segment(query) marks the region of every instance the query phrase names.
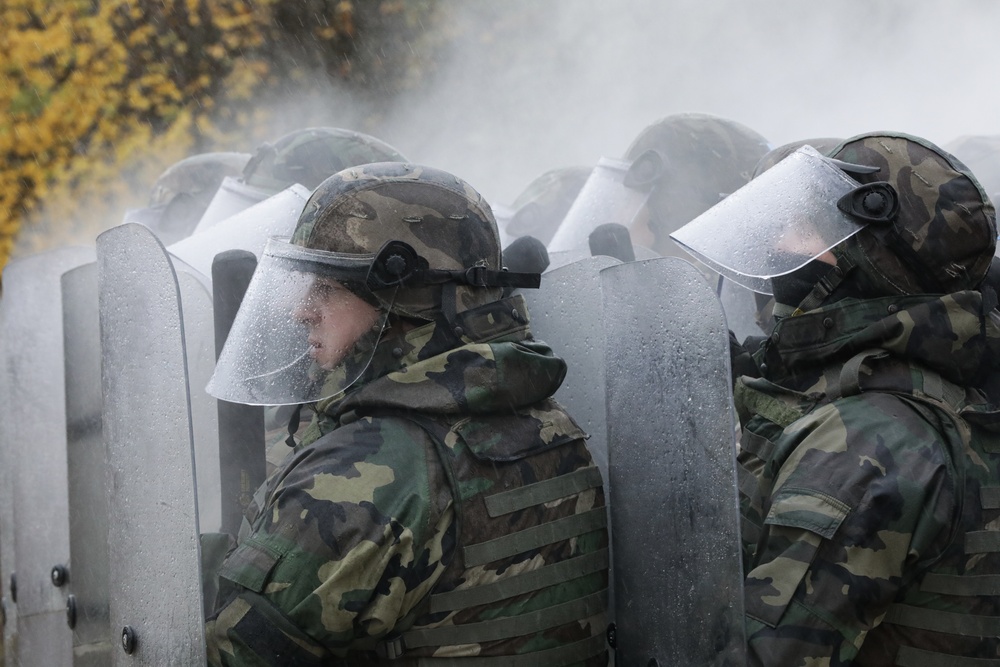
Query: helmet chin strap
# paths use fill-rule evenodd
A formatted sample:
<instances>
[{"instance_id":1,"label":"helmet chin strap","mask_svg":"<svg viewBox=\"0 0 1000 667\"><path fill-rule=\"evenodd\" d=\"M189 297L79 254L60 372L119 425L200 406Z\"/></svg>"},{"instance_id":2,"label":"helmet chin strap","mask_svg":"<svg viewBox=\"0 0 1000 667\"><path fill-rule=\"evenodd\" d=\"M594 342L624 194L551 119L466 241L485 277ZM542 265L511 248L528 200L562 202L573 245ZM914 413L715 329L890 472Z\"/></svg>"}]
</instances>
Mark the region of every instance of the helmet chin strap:
<instances>
[{"instance_id":1,"label":"helmet chin strap","mask_svg":"<svg viewBox=\"0 0 1000 667\"><path fill-rule=\"evenodd\" d=\"M788 315L795 316L816 309L823 305L830 296L856 266L854 262L846 256L837 254L837 263L828 270L793 311Z\"/></svg>"}]
</instances>

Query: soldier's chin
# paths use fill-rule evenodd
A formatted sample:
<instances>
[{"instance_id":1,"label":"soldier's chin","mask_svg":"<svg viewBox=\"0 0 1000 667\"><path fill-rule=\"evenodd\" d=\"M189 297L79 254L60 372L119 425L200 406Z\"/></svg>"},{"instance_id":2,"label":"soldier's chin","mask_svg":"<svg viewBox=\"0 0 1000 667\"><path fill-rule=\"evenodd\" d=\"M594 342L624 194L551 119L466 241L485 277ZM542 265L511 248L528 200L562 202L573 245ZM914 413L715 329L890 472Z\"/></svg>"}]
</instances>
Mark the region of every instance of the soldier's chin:
<instances>
[{"instance_id":1,"label":"soldier's chin","mask_svg":"<svg viewBox=\"0 0 1000 667\"><path fill-rule=\"evenodd\" d=\"M323 346L310 346L309 355L320 368L325 371L332 371L340 365L346 355L346 351L336 350Z\"/></svg>"}]
</instances>

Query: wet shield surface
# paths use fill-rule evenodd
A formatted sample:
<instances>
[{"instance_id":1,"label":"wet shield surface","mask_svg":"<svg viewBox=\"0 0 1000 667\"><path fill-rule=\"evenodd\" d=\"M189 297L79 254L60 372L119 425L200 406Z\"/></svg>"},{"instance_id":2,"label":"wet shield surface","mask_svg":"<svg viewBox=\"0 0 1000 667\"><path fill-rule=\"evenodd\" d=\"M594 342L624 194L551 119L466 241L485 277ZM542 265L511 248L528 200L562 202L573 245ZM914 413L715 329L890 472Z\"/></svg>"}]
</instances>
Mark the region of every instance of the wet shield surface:
<instances>
[{"instance_id":1,"label":"wet shield surface","mask_svg":"<svg viewBox=\"0 0 1000 667\"><path fill-rule=\"evenodd\" d=\"M71 661L71 634L66 624L66 583L68 578L69 544L66 440L66 417L64 406L63 327L59 277L66 271L93 259L93 250L69 246L11 262L3 272L2 329L4 364L0 379L5 385L5 414L0 426L0 447L3 451L4 489L13 495L0 527L4 545L3 564L7 586L16 574L16 603L9 605L5 634L13 629L17 636L9 645L17 647L13 665L66 665ZM12 618L16 615L16 628L12 627ZM61 574L53 578L56 568Z\"/></svg>"},{"instance_id":2,"label":"wet shield surface","mask_svg":"<svg viewBox=\"0 0 1000 667\"><path fill-rule=\"evenodd\" d=\"M98 306L97 264L92 262L67 272L61 277L64 332L66 428L68 471L70 554L69 568L72 575L67 585L67 625L72 629L74 662L77 667L105 665L110 662L112 645L110 639L108 609L108 586L107 513L105 479L105 450L102 434L101 353Z\"/></svg>"},{"instance_id":3,"label":"wet shield surface","mask_svg":"<svg viewBox=\"0 0 1000 667\"><path fill-rule=\"evenodd\" d=\"M533 336L549 344L555 353L567 362L567 376L554 397L590 436L587 444L607 483L608 478L604 378L604 335L602 314L600 270L619 263L613 258L602 256L584 258L549 271L543 274L540 289L521 292L528 306Z\"/></svg>"},{"instance_id":4,"label":"wet shield surface","mask_svg":"<svg viewBox=\"0 0 1000 667\"><path fill-rule=\"evenodd\" d=\"M123 225L98 236L98 258L104 403L103 426L107 446L110 627L121 645L112 652L115 665L191 665L204 663L203 617L199 569L198 523L194 485L192 418L178 282L165 250L150 232L139 225Z\"/></svg>"},{"instance_id":5,"label":"wet shield surface","mask_svg":"<svg viewBox=\"0 0 1000 667\"><path fill-rule=\"evenodd\" d=\"M617 665L745 665L738 509L735 476L735 444L726 323L718 300L700 272L680 259L664 258L613 266L602 271L607 377L608 434L617 636Z\"/></svg>"}]
</instances>

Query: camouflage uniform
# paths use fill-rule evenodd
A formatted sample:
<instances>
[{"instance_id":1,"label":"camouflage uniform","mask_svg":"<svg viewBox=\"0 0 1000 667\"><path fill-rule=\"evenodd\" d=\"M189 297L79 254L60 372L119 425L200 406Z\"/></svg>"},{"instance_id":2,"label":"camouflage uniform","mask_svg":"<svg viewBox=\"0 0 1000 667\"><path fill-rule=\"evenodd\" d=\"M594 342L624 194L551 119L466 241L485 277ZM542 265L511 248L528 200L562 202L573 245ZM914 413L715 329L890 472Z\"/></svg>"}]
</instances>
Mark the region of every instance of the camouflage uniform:
<instances>
[{"instance_id":1,"label":"camouflage uniform","mask_svg":"<svg viewBox=\"0 0 1000 667\"><path fill-rule=\"evenodd\" d=\"M835 157L883 167L871 180L889 180L900 191L901 209L894 231L913 241L912 255L901 251L879 231L865 230L834 250L845 287L856 277L872 297L839 297L837 284L817 285L793 316L782 319L755 358L764 377L738 379L734 395L744 428L739 459L741 510L743 519L747 632L752 665L1000 665L1000 413L972 386L997 364L1000 313L972 287L981 279L993 251L996 229L992 207L977 183L956 160L946 163L913 138L882 135L848 140ZM879 288L890 276L897 289Z\"/></svg>"},{"instance_id":2,"label":"camouflage uniform","mask_svg":"<svg viewBox=\"0 0 1000 667\"><path fill-rule=\"evenodd\" d=\"M382 339L361 379L345 395L318 402L316 416L286 464L269 478L250 510L252 530L228 557L220 572L220 608L207 624L210 665L440 664L554 666L607 664L604 642L608 543L601 477L586 449L582 431L551 398L565 375L565 363L529 334L527 311L520 296L501 300L458 286L451 305L459 311ZM376 183L347 203L353 223L341 226L358 245L365 245L365 225L388 218L400 201L385 202L379 179L444 183L434 172L402 172L394 166L371 165L340 176L347 190L353 178ZM393 303L413 321L440 309L441 289L419 288ZM316 223L301 223L295 241L313 245L323 234L322 212L331 210L320 187L303 215ZM448 259L435 256L432 240L406 237L439 266ZM484 212L476 205L446 224L465 225ZM478 243L468 228L456 234L470 248ZM425 189L404 188L411 207ZM344 248L348 241L325 239L320 246ZM445 186L453 192L465 185L453 177ZM488 265L500 261L495 240Z\"/></svg>"}]
</instances>

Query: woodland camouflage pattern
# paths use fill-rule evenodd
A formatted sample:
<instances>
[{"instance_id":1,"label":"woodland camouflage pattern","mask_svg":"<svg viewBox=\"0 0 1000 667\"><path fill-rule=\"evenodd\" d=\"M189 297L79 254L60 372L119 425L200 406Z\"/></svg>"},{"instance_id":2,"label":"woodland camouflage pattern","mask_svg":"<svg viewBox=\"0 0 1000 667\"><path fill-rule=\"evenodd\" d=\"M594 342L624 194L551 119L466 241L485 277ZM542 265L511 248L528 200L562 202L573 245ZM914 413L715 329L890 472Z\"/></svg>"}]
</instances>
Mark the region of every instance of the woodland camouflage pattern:
<instances>
[{"instance_id":1,"label":"woodland camouflage pattern","mask_svg":"<svg viewBox=\"0 0 1000 667\"><path fill-rule=\"evenodd\" d=\"M564 661L543 652L532 665L603 665L607 661L604 647L607 531L604 525L604 495L580 430L550 397L564 378L565 366L544 344L530 339L524 302L518 296L463 312L451 326L429 323L380 344L369 379L341 400L317 404L318 414L286 464L268 480L263 506L250 508L253 530L229 557L221 572L220 609L207 625L210 665L300 665L361 664L415 665L417 656L501 656L578 646ZM407 630L448 629L509 616L529 621L527 627L479 641L452 642L429 632L405 635L405 657L391 662L375 657L381 640ZM560 519L592 521L553 543L504 553L480 546L484 541ZM525 509L496 510L502 492L560 476L586 482L560 497L537 498ZM517 588L524 574L574 558L571 573L560 582ZM440 594L499 581L516 587L510 592L471 602ZM540 609L567 609L560 622L546 625L528 614ZM357 200L360 225L372 201L363 191Z\"/></svg>"},{"instance_id":2,"label":"woodland camouflage pattern","mask_svg":"<svg viewBox=\"0 0 1000 667\"><path fill-rule=\"evenodd\" d=\"M960 659L980 658L974 665L1000 665L1000 456L1000 414L971 386L997 370L1000 346L1000 315L973 290L948 295L849 299L780 322L756 357L767 379L740 378L734 395L744 428L739 459L741 511L743 516L747 630L751 665L908 665L912 666L965 665Z\"/></svg>"},{"instance_id":3,"label":"woodland camouflage pattern","mask_svg":"<svg viewBox=\"0 0 1000 667\"><path fill-rule=\"evenodd\" d=\"M831 151L830 156L843 161L879 167L877 173L853 175L860 182L889 181L899 194L900 210L897 218L889 228L870 225L836 249L835 254L844 254L874 281L879 294L944 294L978 287L992 260L997 236L994 207L979 182L958 159L925 140L908 135L881 132L853 137Z\"/></svg>"},{"instance_id":4,"label":"woodland camouflage pattern","mask_svg":"<svg viewBox=\"0 0 1000 667\"><path fill-rule=\"evenodd\" d=\"M459 269L480 266L493 270L500 270L500 242L493 213L481 195L465 182L450 174L433 168L397 163L376 163L345 170L326 180L306 202L291 243L320 250L354 254L374 254L389 240L404 241L428 261L431 269ZM441 287L409 288L392 301L393 312L428 321L441 309ZM501 289L458 286L456 290L457 313L501 298Z\"/></svg>"}]
</instances>

